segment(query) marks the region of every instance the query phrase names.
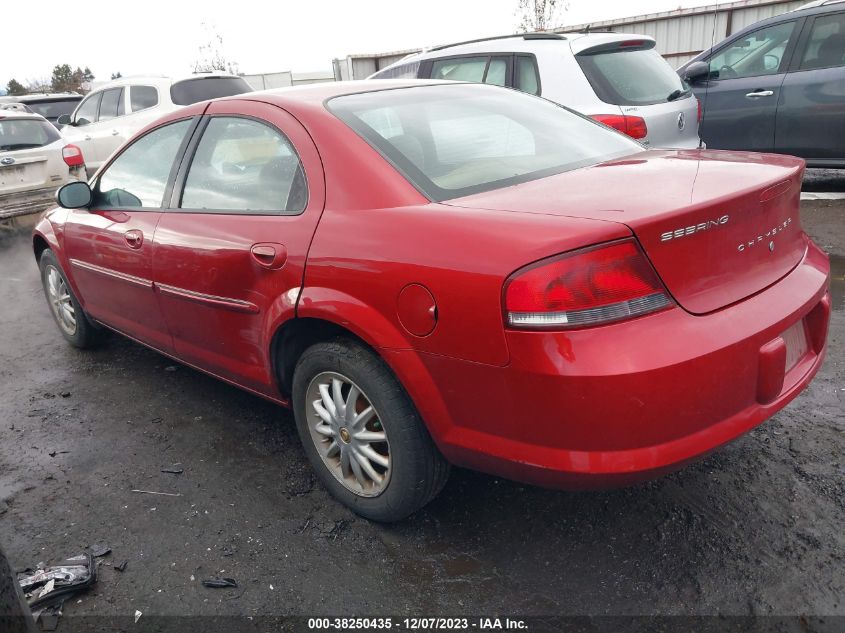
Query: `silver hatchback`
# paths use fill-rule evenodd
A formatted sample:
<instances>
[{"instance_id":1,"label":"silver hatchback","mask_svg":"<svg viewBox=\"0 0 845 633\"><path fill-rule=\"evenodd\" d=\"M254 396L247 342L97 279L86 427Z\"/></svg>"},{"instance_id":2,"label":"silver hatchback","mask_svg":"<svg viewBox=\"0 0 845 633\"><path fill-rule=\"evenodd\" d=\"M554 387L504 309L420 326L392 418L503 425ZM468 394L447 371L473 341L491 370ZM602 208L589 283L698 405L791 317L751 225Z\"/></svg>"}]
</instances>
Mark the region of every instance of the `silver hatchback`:
<instances>
[{"instance_id":1,"label":"silver hatchback","mask_svg":"<svg viewBox=\"0 0 845 633\"><path fill-rule=\"evenodd\" d=\"M492 38L433 48L406 57L372 75L371 79L408 78L441 79L482 82L510 87L541 96L589 116L634 138L647 146L669 148L698 148L700 143L698 132L699 104L689 87L656 51L654 39L647 36L615 33L530 33Z\"/></svg>"}]
</instances>

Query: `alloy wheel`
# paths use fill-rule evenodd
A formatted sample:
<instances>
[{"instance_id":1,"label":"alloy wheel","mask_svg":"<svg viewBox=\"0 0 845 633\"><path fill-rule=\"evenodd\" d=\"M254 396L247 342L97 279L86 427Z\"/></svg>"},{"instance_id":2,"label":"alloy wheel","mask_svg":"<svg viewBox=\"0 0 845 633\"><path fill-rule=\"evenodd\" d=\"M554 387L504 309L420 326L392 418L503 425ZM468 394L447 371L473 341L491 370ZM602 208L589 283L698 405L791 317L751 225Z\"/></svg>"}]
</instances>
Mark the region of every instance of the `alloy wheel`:
<instances>
[{"instance_id":1,"label":"alloy wheel","mask_svg":"<svg viewBox=\"0 0 845 633\"><path fill-rule=\"evenodd\" d=\"M51 307L58 323L60 327L67 335L72 336L76 333L77 325L75 312L69 291L62 275L54 266L50 265L46 268L47 290Z\"/></svg>"},{"instance_id":2,"label":"alloy wheel","mask_svg":"<svg viewBox=\"0 0 845 633\"><path fill-rule=\"evenodd\" d=\"M337 372L322 372L312 379L306 393L306 412L310 436L323 462L336 479L348 490L359 496L376 497L387 488L391 472L391 459L387 435L376 410L369 398L351 379Z\"/></svg>"}]
</instances>

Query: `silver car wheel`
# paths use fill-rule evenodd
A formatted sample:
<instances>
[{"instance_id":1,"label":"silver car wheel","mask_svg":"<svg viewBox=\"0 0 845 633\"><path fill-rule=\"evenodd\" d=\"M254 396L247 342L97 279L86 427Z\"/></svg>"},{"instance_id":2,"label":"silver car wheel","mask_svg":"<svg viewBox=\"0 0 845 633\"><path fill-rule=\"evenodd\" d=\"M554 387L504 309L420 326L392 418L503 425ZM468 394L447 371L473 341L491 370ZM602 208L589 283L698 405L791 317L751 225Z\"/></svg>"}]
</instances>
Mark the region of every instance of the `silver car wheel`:
<instances>
[{"instance_id":1,"label":"silver car wheel","mask_svg":"<svg viewBox=\"0 0 845 633\"><path fill-rule=\"evenodd\" d=\"M53 265L48 265L46 269L47 273L47 288L50 304L59 326L67 335L72 336L76 333L77 325L75 312L68 288L64 279L59 271Z\"/></svg>"},{"instance_id":2,"label":"silver car wheel","mask_svg":"<svg viewBox=\"0 0 845 633\"><path fill-rule=\"evenodd\" d=\"M379 496L387 487L391 472L391 459L387 435L376 410L367 396L352 380L336 372L322 372L312 379L306 392L306 414L310 436L324 464L338 481L347 489L357 495L365 497Z\"/></svg>"}]
</instances>

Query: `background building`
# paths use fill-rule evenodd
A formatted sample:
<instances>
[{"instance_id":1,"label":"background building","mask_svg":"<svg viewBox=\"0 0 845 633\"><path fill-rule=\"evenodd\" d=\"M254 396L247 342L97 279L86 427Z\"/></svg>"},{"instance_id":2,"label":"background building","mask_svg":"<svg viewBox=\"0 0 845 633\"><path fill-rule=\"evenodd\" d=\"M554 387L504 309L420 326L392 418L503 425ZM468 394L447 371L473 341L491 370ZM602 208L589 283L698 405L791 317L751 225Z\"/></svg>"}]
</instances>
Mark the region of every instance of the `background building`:
<instances>
[{"instance_id":1,"label":"background building","mask_svg":"<svg viewBox=\"0 0 845 633\"><path fill-rule=\"evenodd\" d=\"M733 2L595 22L587 24L569 25L554 29L555 32L576 32L584 29L632 33L651 36L657 41L656 48L673 67L679 67L702 51L719 42L730 35L757 21L789 11L806 4L806 0L741 0ZM334 76L336 80L362 79L409 54L417 52L422 49L406 50L375 54L357 54L333 60Z\"/></svg>"}]
</instances>

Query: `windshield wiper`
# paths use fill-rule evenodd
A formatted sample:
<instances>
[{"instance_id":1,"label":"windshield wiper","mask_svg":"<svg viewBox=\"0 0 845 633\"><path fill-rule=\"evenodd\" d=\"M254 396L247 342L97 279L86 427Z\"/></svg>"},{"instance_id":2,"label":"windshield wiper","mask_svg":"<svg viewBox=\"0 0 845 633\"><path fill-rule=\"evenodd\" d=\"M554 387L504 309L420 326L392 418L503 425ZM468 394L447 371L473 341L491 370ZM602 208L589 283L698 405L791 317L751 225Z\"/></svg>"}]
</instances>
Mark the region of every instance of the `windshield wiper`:
<instances>
[{"instance_id":1,"label":"windshield wiper","mask_svg":"<svg viewBox=\"0 0 845 633\"><path fill-rule=\"evenodd\" d=\"M9 151L25 149L29 149L36 148L44 146L40 144L24 143L20 143L18 144L0 145L0 150Z\"/></svg>"},{"instance_id":2,"label":"windshield wiper","mask_svg":"<svg viewBox=\"0 0 845 633\"><path fill-rule=\"evenodd\" d=\"M676 89L676 90L669 94L667 98L667 102L671 102L678 99L680 97L686 92L679 89Z\"/></svg>"}]
</instances>

